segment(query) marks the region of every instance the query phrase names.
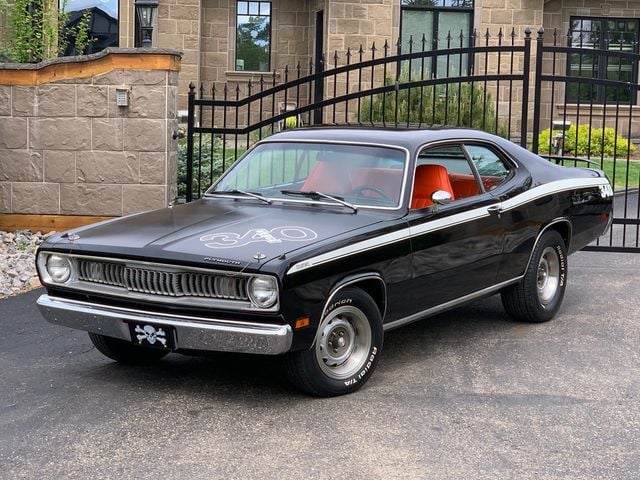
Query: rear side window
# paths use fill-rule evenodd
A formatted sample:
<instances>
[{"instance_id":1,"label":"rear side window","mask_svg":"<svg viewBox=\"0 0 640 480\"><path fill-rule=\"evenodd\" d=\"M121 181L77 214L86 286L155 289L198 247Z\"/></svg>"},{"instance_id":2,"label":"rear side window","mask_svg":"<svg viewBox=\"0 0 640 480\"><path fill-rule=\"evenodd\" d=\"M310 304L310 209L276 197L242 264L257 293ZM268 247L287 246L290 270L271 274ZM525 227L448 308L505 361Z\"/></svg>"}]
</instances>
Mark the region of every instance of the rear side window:
<instances>
[{"instance_id":1,"label":"rear side window","mask_svg":"<svg viewBox=\"0 0 640 480\"><path fill-rule=\"evenodd\" d=\"M495 188L506 180L510 175L512 168L495 152L489 147L478 145L465 145L465 148L479 175L485 191L489 191Z\"/></svg>"}]
</instances>

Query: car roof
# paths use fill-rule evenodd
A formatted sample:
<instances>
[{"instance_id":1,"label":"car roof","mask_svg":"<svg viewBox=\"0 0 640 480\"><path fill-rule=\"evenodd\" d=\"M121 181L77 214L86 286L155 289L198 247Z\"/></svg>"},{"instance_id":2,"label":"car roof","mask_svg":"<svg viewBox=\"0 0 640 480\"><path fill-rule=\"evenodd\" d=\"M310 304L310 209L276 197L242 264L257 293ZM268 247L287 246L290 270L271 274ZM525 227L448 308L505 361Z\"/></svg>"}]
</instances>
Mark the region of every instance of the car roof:
<instances>
[{"instance_id":1,"label":"car roof","mask_svg":"<svg viewBox=\"0 0 640 480\"><path fill-rule=\"evenodd\" d=\"M308 127L290 129L273 135L263 140L267 142L282 140L292 141L297 140L302 141L307 140L329 142L334 141L356 143L358 142L399 146L406 148L410 151L414 151L426 143L435 141L461 139L488 140L497 143L501 143L499 137L481 131L464 128L439 127L421 128L366 127Z\"/></svg>"}]
</instances>

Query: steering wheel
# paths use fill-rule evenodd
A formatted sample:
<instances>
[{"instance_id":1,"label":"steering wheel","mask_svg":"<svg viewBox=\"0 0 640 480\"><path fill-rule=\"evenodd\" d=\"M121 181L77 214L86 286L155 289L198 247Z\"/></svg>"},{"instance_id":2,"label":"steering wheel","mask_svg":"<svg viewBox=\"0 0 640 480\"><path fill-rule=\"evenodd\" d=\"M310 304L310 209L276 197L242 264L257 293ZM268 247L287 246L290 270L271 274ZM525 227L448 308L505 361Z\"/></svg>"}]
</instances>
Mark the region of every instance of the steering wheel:
<instances>
[{"instance_id":1,"label":"steering wheel","mask_svg":"<svg viewBox=\"0 0 640 480\"><path fill-rule=\"evenodd\" d=\"M361 195L365 191L371 191L375 193L383 199L389 201L393 200L387 195L385 191L374 185L368 184L364 184L356 187L352 190L352 194Z\"/></svg>"}]
</instances>

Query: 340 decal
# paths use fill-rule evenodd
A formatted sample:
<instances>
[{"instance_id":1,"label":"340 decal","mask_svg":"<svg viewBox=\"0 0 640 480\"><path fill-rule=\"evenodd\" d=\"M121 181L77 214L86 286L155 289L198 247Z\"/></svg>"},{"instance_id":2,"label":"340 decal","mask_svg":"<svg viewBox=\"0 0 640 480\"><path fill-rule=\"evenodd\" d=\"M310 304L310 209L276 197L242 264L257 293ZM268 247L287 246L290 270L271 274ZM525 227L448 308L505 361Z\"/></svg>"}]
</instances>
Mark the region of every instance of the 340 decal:
<instances>
[{"instance_id":1,"label":"340 decal","mask_svg":"<svg viewBox=\"0 0 640 480\"><path fill-rule=\"evenodd\" d=\"M200 241L204 242L207 247L216 249L235 248L245 246L252 243L263 242L271 244L281 243L286 241L297 242L310 241L317 238L317 233L309 228L297 226L283 226L270 229L260 228L250 230L243 234L229 232L208 234L201 237Z\"/></svg>"}]
</instances>

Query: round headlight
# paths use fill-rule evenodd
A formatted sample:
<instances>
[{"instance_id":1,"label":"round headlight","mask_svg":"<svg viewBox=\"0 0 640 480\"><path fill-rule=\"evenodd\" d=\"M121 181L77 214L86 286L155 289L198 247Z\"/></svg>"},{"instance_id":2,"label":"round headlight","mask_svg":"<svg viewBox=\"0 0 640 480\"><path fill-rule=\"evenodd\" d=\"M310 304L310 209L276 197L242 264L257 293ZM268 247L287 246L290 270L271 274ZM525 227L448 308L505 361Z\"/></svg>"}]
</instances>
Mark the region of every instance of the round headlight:
<instances>
[{"instance_id":1,"label":"round headlight","mask_svg":"<svg viewBox=\"0 0 640 480\"><path fill-rule=\"evenodd\" d=\"M251 301L257 306L261 308L268 308L274 305L277 300L277 284L275 278L269 277L255 277L250 280L248 291Z\"/></svg>"},{"instance_id":2,"label":"round headlight","mask_svg":"<svg viewBox=\"0 0 640 480\"><path fill-rule=\"evenodd\" d=\"M68 258L58 255L52 255L47 258L46 267L47 272L52 281L56 283L63 283L67 281L71 274L71 264Z\"/></svg>"}]
</instances>

